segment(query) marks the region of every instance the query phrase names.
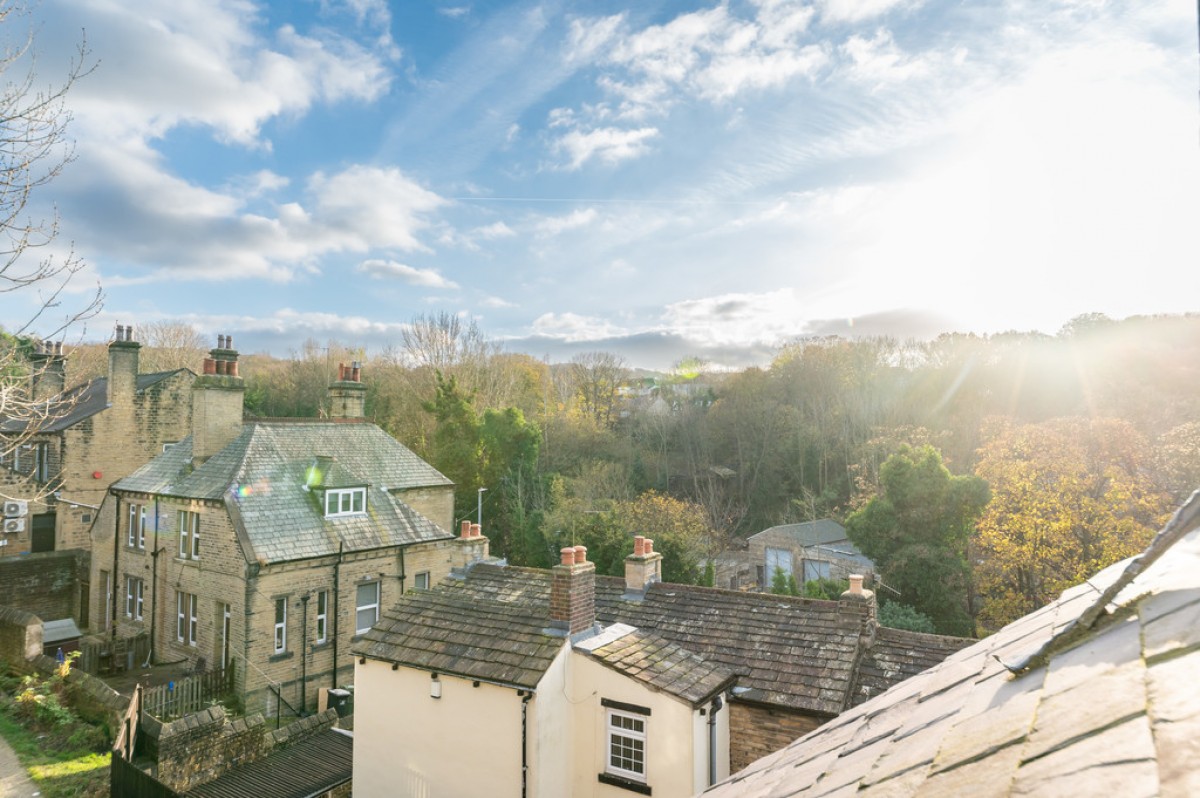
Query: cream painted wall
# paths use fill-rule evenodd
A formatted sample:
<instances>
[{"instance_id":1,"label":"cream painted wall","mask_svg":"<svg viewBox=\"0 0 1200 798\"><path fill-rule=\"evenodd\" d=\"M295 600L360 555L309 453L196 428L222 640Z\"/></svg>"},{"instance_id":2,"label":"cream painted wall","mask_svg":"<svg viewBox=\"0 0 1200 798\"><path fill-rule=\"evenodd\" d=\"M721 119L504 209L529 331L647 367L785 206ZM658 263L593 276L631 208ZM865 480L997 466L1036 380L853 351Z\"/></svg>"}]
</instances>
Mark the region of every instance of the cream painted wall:
<instances>
[{"instance_id":1,"label":"cream painted wall","mask_svg":"<svg viewBox=\"0 0 1200 798\"><path fill-rule=\"evenodd\" d=\"M454 798L478 796L519 798L521 785L521 699L514 689L485 684L473 688L472 682L441 674L442 698L430 698L430 673L407 668L393 670L389 663L368 660L364 665L355 660L355 709L354 798Z\"/></svg>"},{"instance_id":2,"label":"cream painted wall","mask_svg":"<svg viewBox=\"0 0 1200 798\"><path fill-rule=\"evenodd\" d=\"M538 684L538 691L530 706L530 730L531 798L553 798L570 794L572 760L570 753L573 749L571 704L564 699L566 681L573 656L564 638L564 645Z\"/></svg>"},{"instance_id":3,"label":"cream painted wall","mask_svg":"<svg viewBox=\"0 0 1200 798\"><path fill-rule=\"evenodd\" d=\"M711 785L708 780L709 746L709 716L696 712L693 717L694 757L693 783L697 793ZM730 737L730 714L727 700L723 699L723 706L716 715L716 741L717 745L716 770L716 780L720 781L730 775L729 741ZM711 700L701 707L706 710L711 710L712 704Z\"/></svg>"},{"instance_id":4,"label":"cream painted wall","mask_svg":"<svg viewBox=\"0 0 1200 798\"><path fill-rule=\"evenodd\" d=\"M647 782L656 798L690 798L706 785L695 781L694 758L696 754L695 730L699 714L686 703L664 693L652 690L635 680L601 664L580 653L572 652L568 675L568 697L572 704L574 719L573 784L570 795L603 798L630 798L630 790L598 782L598 774L604 772L606 757L606 733L607 709L601 705L601 698L647 707L652 711L646 722L646 750Z\"/></svg>"}]
</instances>

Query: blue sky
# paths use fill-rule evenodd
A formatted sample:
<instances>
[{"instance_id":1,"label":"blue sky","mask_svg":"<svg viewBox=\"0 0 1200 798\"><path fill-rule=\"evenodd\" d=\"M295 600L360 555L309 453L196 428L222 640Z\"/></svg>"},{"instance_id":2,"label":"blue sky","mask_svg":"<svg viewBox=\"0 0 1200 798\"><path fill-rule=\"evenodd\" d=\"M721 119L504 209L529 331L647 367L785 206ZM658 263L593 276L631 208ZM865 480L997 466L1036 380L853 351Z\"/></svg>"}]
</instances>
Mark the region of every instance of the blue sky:
<instances>
[{"instance_id":1,"label":"blue sky","mask_svg":"<svg viewBox=\"0 0 1200 798\"><path fill-rule=\"evenodd\" d=\"M594 348L620 352L634 365L661 367L690 354L733 366L762 361L780 344L803 334L930 336L942 331L1055 330L1079 313L1131 314L1198 310L1195 232L1200 214L1196 7L1188 2L852 0L689 2L439 2L191 0L45 0L35 9L39 80L52 81L84 32L96 67L70 95L77 160L37 198L59 209L62 237L88 264L78 289L101 281L108 301L86 336L103 340L113 324L180 319L207 334L232 333L241 350L288 354L310 336L381 350L415 314L448 311L468 316L511 348L558 361ZM11 296L0 307L9 327L27 311Z\"/></svg>"}]
</instances>

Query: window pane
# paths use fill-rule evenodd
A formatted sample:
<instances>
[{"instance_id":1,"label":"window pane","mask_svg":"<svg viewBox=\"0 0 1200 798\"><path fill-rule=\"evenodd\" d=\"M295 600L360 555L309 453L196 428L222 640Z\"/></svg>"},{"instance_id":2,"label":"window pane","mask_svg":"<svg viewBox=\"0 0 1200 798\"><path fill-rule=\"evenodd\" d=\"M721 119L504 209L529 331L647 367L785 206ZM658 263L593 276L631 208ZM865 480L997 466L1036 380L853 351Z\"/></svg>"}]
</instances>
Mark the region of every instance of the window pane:
<instances>
[{"instance_id":1,"label":"window pane","mask_svg":"<svg viewBox=\"0 0 1200 798\"><path fill-rule=\"evenodd\" d=\"M363 512L363 503L365 492L357 490L352 493L353 507L353 512Z\"/></svg>"},{"instance_id":2,"label":"window pane","mask_svg":"<svg viewBox=\"0 0 1200 798\"><path fill-rule=\"evenodd\" d=\"M358 585L357 590L357 605L360 607L377 603L377 594L378 583L373 582Z\"/></svg>"},{"instance_id":3,"label":"window pane","mask_svg":"<svg viewBox=\"0 0 1200 798\"><path fill-rule=\"evenodd\" d=\"M325 615L327 611L327 592L322 591L318 593L317 601L318 613L320 615Z\"/></svg>"},{"instance_id":4,"label":"window pane","mask_svg":"<svg viewBox=\"0 0 1200 798\"><path fill-rule=\"evenodd\" d=\"M286 601L281 599L276 601L275 606L275 623L283 623L285 619L286 607Z\"/></svg>"}]
</instances>

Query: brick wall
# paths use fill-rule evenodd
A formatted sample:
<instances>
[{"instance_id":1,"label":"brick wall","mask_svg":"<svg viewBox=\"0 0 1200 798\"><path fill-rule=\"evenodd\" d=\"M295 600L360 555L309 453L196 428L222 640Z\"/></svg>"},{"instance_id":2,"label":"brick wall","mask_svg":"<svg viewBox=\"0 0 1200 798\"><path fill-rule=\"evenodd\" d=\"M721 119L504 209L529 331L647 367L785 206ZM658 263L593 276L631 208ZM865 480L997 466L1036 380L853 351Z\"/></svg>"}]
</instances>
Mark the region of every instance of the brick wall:
<instances>
[{"instance_id":1,"label":"brick wall","mask_svg":"<svg viewBox=\"0 0 1200 798\"><path fill-rule=\"evenodd\" d=\"M803 735L825 723L828 719L780 709L769 708L732 701L730 705L730 772L738 772L758 759L781 749Z\"/></svg>"},{"instance_id":2,"label":"brick wall","mask_svg":"<svg viewBox=\"0 0 1200 798\"><path fill-rule=\"evenodd\" d=\"M77 616L79 611L79 578L87 574L89 556L81 551L40 553L0 559L0 604L32 612L44 620L53 620Z\"/></svg>"}]
</instances>

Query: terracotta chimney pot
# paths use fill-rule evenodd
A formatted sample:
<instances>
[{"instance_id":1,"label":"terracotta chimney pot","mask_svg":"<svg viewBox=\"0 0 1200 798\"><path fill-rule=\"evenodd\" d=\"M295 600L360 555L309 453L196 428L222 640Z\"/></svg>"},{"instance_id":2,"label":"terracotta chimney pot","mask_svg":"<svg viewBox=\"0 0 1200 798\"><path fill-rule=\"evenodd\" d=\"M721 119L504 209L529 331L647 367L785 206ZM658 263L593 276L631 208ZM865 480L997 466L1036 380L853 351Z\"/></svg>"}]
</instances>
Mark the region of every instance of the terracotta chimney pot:
<instances>
[{"instance_id":1,"label":"terracotta chimney pot","mask_svg":"<svg viewBox=\"0 0 1200 798\"><path fill-rule=\"evenodd\" d=\"M643 555L649 555L654 553L653 546L653 540L645 537L643 547Z\"/></svg>"},{"instance_id":2,"label":"terracotta chimney pot","mask_svg":"<svg viewBox=\"0 0 1200 798\"><path fill-rule=\"evenodd\" d=\"M645 550L644 544L646 539L642 536L634 536L634 550L633 552L634 556L644 556Z\"/></svg>"},{"instance_id":3,"label":"terracotta chimney pot","mask_svg":"<svg viewBox=\"0 0 1200 798\"><path fill-rule=\"evenodd\" d=\"M575 549L572 547L566 547L561 549L560 553L561 557L561 564L567 566L575 565Z\"/></svg>"},{"instance_id":4,"label":"terracotta chimney pot","mask_svg":"<svg viewBox=\"0 0 1200 798\"><path fill-rule=\"evenodd\" d=\"M471 525L471 529L470 534L472 538L478 537L482 537L482 532L480 524L475 523Z\"/></svg>"},{"instance_id":5,"label":"terracotta chimney pot","mask_svg":"<svg viewBox=\"0 0 1200 798\"><path fill-rule=\"evenodd\" d=\"M574 556L575 564L582 564L587 562L587 551L586 546L578 545L574 547Z\"/></svg>"},{"instance_id":6,"label":"terracotta chimney pot","mask_svg":"<svg viewBox=\"0 0 1200 798\"><path fill-rule=\"evenodd\" d=\"M860 574L851 574L849 577L849 592L860 596L863 592L863 586L864 576Z\"/></svg>"},{"instance_id":7,"label":"terracotta chimney pot","mask_svg":"<svg viewBox=\"0 0 1200 798\"><path fill-rule=\"evenodd\" d=\"M471 537L471 529L472 523L468 520L463 520L461 523L461 530L460 534L461 538L465 539Z\"/></svg>"},{"instance_id":8,"label":"terracotta chimney pot","mask_svg":"<svg viewBox=\"0 0 1200 798\"><path fill-rule=\"evenodd\" d=\"M216 364L214 359L210 357L206 357L203 361L203 373L206 375L214 375L216 372Z\"/></svg>"},{"instance_id":9,"label":"terracotta chimney pot","mask_svg":"<svg viewBox=\"0 0 1200 798\"><path fill-rule=\"evenodd\" d=\"M227 363L227 373L229 376L238 377L239 375L239 368L238 361L234 360Z\"/></svg>"}]
</instances>

